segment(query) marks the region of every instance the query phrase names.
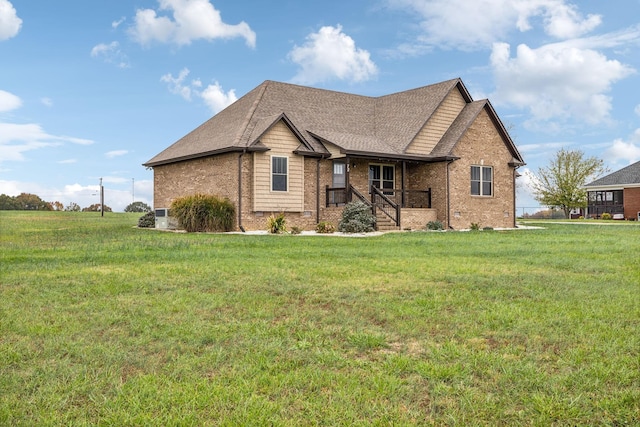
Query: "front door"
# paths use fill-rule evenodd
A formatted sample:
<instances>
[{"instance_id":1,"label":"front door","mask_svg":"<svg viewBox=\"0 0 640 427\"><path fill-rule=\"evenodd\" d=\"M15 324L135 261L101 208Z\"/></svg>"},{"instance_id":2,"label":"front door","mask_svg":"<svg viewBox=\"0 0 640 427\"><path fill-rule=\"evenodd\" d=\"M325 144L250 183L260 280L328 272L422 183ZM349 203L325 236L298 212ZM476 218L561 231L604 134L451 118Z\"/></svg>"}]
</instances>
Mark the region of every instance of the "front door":
<instances>
[{"instance_id":1,"label":"front door","mask_svg":"<svg viewBox=\"0 0 640 427\"><path fill-rule=\"evenodd\" d=\"M333 177L332 188L346 188L346 163L343 161L333 161Z\"/></svg>"},{"instance_id":2,"label":"front door","mask_svg":"<svg viewBox=\"0 0 640 427\"><path fill-rule=\"evenodd\" d=\"M346 163L343 161L333 161L333 173L332 186L334 189L330 194L330 198L329 202L338 206L346 203L347 199L346 182Z\"/></svg>"}]
</instances>

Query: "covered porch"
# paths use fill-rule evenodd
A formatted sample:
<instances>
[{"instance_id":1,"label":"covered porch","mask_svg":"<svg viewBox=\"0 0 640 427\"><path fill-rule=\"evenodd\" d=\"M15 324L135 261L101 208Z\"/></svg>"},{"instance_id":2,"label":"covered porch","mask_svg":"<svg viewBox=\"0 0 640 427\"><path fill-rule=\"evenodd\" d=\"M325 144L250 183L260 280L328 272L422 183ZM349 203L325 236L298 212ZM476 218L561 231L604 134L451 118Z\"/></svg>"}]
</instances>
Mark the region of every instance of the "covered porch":
<instances>
[{"instance_id":1,"label":"covered porch","mask_svg":"<svg viewBox=\"0 0 640 427\"><path fill-rule=\"evenodd\" d=\"M364 195L351 185L347 188L326 187L326 208L343 206L347 203L358 200L371 207L373 213L376 218L376 226L377 230L408 229L417 229L424 228L429 221L434 221L438 218L435 209L431 209L431 189L423 190L409 190L391 189L381 190L375 186L371 186L369 197Z\"/></svg>"}]
</instances>

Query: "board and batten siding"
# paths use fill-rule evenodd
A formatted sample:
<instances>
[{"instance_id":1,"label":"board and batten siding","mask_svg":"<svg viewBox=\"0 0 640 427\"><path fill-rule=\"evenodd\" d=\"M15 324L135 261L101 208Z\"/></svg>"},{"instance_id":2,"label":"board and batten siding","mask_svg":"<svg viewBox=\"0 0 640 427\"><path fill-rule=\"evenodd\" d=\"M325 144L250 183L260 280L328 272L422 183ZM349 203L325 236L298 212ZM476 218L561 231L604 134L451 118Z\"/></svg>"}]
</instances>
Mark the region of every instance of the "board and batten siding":
<instances>
[{"instance_id":1,"label":"board and batten siding","mask_svg":"<svg viewBox=\"0 0 640 427\"><path fill-rule=\"evenodd\" d=\"M304 157L293 153L301 144L284 122L279 121L260 139L261 143L271 149L266 152L254 152L253 210L268 212L304 212ZM271 191L271 158L274 156L288 157L288 176L287 191Z\"/></svg>"},{"instance_id":2,"label":"board and batten siding","mask_svg":"<svg viewBox=\"0 0 640 427\"><path fill-rule=\"evenodd\" d=\"M463 109L466 103L461 93L457 90L453 90L447 96L427 122L423 128L409 145L406 151L409 154L429 155L433 149Z\"/></svg>"}]
</instances>

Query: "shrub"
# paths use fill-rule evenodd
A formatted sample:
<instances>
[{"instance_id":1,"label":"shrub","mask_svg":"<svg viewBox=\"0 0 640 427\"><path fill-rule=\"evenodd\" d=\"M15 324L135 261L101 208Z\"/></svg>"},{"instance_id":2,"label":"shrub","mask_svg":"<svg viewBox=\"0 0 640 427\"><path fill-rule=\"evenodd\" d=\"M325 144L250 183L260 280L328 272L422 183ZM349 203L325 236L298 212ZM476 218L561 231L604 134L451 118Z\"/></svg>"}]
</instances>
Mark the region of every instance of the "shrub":
<instances>
[{"instance_id":1,"label":"shrub","mask_svg":"<svg viewBox=\"0 0 640 427\"><path fill-rule=\"evenodd\" d=\"M139 218L138 223L138 227L143 228L151 228L155 227L155 212L152 211L148 212Z\"/></svg>"},{"instance_id":2,"label":"shrub","mask_svg":"<svg viewBox=\"0 0 640 427\"><path fill-rule=\"evenodd\" d=\"M487 226L482 228L484 229L482 230L486 231L490 231L494 230L493 227Z\"/></svg>"},{"instance_id":3,"label":"shrub","mask_svg":"<svg viewBox=\"0 0 640 427\"><path fill-rule=\"evenodd\" d=\"M335 226L331 223L324 221L321 222L316 225L316 231L317 233L326 234L330 234L335 232Z\"/></svg>"},{"instance_id":4,"label":"shrub","mask_svg":"<svg viewBox=\"0 0 640 427\"><path fill-rule=\"evenodd\" d=\"M481 228L479 223L471 223L470 225L470 229L473 231L479 231L480 229Z\"/></svg>"},{"instance_id":5,"label":"shrub","mask_svg":"<svg viewBox=\"0 0 640 427\"><path fill-rule=\"evenodd\" d=\"M294 227L291 227L291 234L296 235L301 234L302 230L303 232L302 228L296 226L292 226Z\"/></svg>"},{"instance_id":6,"label":"shrub","mask_svg":"<svg viewBox=\"0 0 640 427\"><path fill-rule=\"evenodd\" d=\"M137 201L130 204L126 207L125 206L124 212L139 212L143 213L151 211L151 207L145 203L140 201Z\"/></svg>"},{"instance_id":7,"label":"shrub","mask_svg":"<svg viewBox=\"0 0 640 427\"><path fill-rule=\"evenodd\" d=\"M426 226L427 230L442 230L444 229L443 224L441 221L435 220L437 221L429 221Z\"/></svg>"},{"instance_id":8,"label":"shrub","mask_svg":"<svg viewBox=\"0 0 640 427\"><path fill-rule=\"evenodd\" d=\"M610 213L606 213L606 212L601 215L601 219L606 220L610 220L612 219L612 215Z\"/></svg>"},{"instance_id":9,"label":"shrub","mask_svg":"<svg viewBox=\"0 0 640 427\"><path fill-rule=\"evenodd\" d=\"M286 219L284 213L281 213L276 216L272 215L267 219L267 228L269 233L276 234L286 233Z\"/></svg>"},{"instance_id":10,"label":"shrub","mask_svg":"<svg viewBox=\"0 0 640 427\"><path fill-rule=\"evenodd\" d=\"M227 199L222 199L212 195L196 194L177 199L172 202L170 207L172 214L177 220L180 226L188 232L212 232L231 231L233 228L235 213L235 206Z\"/></svg>"},{"instance_id":11,"label":"shrub","mask_svg":"<svg viewBox=\"0 0 640 427\"><path fill-rule=\"evenodd\" d=\"M359 201L346 204L343 210L341 219L338 226L338 230L341 232L350 233L354 233L369 232L374 230L375 222L376 221L369 206Z\"/></svg>"},{"instance_id":12,"label":"shrub","mask_svg":"<svg viewBox=\"0 0 640 427\"><path fill-rule=\"evenodd\" d=\"M102 205L98 203L96 203L82 209L82 212L101 212L101 208L104 212L112 212L112 208L106 205Z\"/></svg>"}]
</instances>

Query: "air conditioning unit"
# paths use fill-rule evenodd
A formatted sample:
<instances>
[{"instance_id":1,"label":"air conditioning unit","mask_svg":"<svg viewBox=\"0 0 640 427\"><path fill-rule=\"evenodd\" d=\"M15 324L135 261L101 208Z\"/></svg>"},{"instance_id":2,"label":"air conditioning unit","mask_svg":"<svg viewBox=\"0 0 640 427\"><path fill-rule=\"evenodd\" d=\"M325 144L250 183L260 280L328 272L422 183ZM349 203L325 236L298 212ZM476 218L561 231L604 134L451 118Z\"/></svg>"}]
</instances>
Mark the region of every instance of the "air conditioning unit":
<instances>
[{"instance_id":1,"label":"air conditioning unit","mask_svg":"<svg viewBox=\"0 0 640 427\"><path fill-rule=\"evenodd\" d=\"M155 209L155 228L158 229L168 229L169 227L169 209L167 208L162 208L158 209Z\"/></svg>"}]
</instances>

